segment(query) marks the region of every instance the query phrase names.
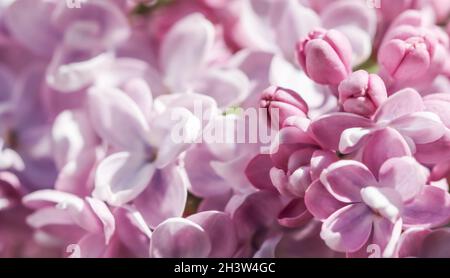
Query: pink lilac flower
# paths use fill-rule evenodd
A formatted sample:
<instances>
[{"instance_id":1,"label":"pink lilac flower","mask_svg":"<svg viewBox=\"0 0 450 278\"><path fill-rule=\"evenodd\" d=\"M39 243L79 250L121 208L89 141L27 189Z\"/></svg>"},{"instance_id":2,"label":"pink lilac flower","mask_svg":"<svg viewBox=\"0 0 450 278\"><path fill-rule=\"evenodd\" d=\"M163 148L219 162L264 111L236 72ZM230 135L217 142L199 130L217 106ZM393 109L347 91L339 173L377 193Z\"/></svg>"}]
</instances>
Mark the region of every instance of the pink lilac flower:
<instances>
[{"instance_id":1,"label":"pink lilac flower","mask_svg":"<svg viewBox=\"0 0 450 278\"><path fill-rule=\"evenodd\" d=\"M379 173L373 174L364 164L354 161L340 161L333 164L322 172L320 180L309 188L306 194L306 203L309 209L315 216L324 221L321 232L321 236L330 247L337 251L353 253L357 251L366 244L368 239L382 248L384 256L392 256L401 232L401 227L436 227L449 221L450 199L449 193L439 188L426 184L429 172L411 157L401 157L387 160L381 167ZM322 202L316 200L320 195Z\"/></svg>"},{"instance_id":2,"label":"pink lilac flower","mask_svg":"<svg viewBox=\"0 0 450 278\"><path fill-rule=\"evenodd\" d=\"M26 196L23 201L27 207L37 210L27 218L27 223L34 228L64 240L69 244L78 244L81 257L103 257L108 250L113 245L109 245L115 229L115 222L114 217L110 211L104 203L95 199L88 197L83 199L71 194L49 190L37 191Z\"/></svg>"},{"instance_id":3,"label":"pink lilac flower","mask_svg":"<svg viewBox=\"0 0 450 278\"><path fill-rule=\"evenodd\" d=\"M450 188L450 5L448 0L229 0L82 0L78 9L61 0L0 0L0 257L141 258L199 258L350 257L449 257Z\"/></svg>"},{"instance_id":4,"label":"pink lilac flower","mask_svg":"<svg viewBox=\"0 0 450 278\"><path fill-rule=\"evenodd\" d=\"M445 133L445 127L439 116L431 112L426 111L422 98L414 89L405 89L396 93L390 97L378 108L373 117L369 119L350 113L337 113L326 115L312 122L311 127L312 131L321 145L327 148L339 151L344 154L349 154L356 151L362 151L363 160L369 167L372 171L377 171L386 158L383 153L400 156L415 153L417 144L426 144L438 141ZM380 153L380 148L388 148L389 151Z\"/></svg>"},{"instance_id":5,"label":"pink lilac flower","mask_svg":"<svg viewBox=\"0 0 450 278\"><path fill-rule=\"evenodd\" d=\"M133 200L140 195L136 205L151 212L151 205L160 208L154 211L156 219L149 220L153 225L160 221L159 216L169 214L175 216L182 213L186 196L186 183L183 172L183 167L176 166L178 156L188 148L197 138L204 119L197 118L189 109L193 109L196 100L204 104L205 114L214 113L215 103L212 99L198 95L177 95L159 98L155 99L155 108L152 112L152 99L149 89L133 91L135 95L127 95L124 91L98 87L91 90L89 95L90 113L94 128L101 138L116 151L104 159L99 165L96 173L94 195L112 205L119 206ZM179 140L175 142L171 136L171 127L178 122L183 123ZM172 107L178 107L178 118L169 117L173 112ZM114 130L111 125L123 125L126 130ZM167 209L161 209L165 198L175 198L165 203ZM178 207L173 207L171 202L176 200Z\"/></svg>"}]
</instances>

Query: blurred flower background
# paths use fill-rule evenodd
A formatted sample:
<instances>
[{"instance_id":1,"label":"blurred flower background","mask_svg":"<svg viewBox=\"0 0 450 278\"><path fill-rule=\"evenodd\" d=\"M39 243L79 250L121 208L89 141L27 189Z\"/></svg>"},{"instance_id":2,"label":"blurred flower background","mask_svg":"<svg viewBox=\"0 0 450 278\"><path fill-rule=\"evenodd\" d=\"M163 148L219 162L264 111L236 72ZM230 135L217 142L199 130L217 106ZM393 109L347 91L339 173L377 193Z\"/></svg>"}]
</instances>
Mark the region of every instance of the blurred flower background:
<instances>
[{"instance_id":1,"label":"blurred flower background","mask_svg":"<svg viewBox=\"0 0 450 278\"><path fill-rule=\"evenodd\" d=\"M150 257L154 258L189 257L450 257L450 0L33 0L0 0L0 257ZM261 130L272 133L271 141L261 140Z\"/></svg>"}]
</instances>

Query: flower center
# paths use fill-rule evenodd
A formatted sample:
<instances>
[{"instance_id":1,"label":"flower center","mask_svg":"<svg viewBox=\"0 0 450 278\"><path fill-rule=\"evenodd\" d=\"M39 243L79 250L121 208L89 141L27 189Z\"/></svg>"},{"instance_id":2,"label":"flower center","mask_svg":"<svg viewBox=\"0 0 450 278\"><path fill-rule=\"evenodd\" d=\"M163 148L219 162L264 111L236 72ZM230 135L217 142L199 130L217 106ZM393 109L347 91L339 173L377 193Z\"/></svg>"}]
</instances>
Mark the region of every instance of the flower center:
<instances>
[{"instance_id":1,"label":"flower center","mask_svg":"<svg viewBox=\"0 0 450 278\"><path fill-rule=\"evenodd\" d=\"M369 186L361 189L360 193L364 203L371 208L374 213L388 219L393 223L397 220L400 215L401 201L399 198L398 194L394 189L390 188L380 188L372 186Z\"/></svg>"}]
</instances>

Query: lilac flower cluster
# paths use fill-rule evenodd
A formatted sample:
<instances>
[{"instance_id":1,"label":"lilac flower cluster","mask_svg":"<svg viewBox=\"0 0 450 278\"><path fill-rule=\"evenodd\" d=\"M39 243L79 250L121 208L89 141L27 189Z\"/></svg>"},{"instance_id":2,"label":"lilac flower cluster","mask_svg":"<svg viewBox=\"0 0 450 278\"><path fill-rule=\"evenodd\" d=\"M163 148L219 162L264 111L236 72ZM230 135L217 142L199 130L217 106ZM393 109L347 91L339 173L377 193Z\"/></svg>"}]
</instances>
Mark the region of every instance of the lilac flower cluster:
<instances>
[{"instance_id":1,"label":"lilac flower cluster","mask_svg":"<svg viewBox=\"0 0 450 278\"><path fill-rule=\"evenodd\" d=\"M444 0L111 0L0 0L0 257L149 257L153 258L192 257L370 257L375 249L378 257L450 257L450 23L450 1ZM268 147L254 135L266 127L273 133ZM201 140L207 135L219 140ZM242 140L236 140L236 134L243 134Z\"/></svg>"}]
</instances>

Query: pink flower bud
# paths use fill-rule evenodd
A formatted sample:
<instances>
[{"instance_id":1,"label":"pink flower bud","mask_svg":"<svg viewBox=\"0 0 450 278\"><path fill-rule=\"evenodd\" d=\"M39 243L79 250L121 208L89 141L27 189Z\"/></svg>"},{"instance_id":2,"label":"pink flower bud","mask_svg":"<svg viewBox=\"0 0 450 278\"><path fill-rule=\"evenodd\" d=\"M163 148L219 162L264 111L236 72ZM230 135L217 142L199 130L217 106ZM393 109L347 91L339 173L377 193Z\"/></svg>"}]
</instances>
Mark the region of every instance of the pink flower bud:
<instances>
[{"instance_id":1,"label":"pink flower bud","mask_svg":"<svg viewBox=\"0 0 450 278\"><path fill-rule=\"evenodd\" d=\"M265 90L262 94L260 105L263 108L268 108L268 117L270 122L278 121L278 126L282 127L286 119L292 116L299 116L306 117L308 111L308 107L306 103L298 93L292 90L274 86L271 86ZM276 113L274 109L279 109Z\"/></svg>"},{"instance_id":2,"label":"pink flower bud","mask_svg":"<svg viewBox=\"0 0 450 278\"><path fill-rule=\"evenodd\" d=\"M422 76L426 73L430 66L434 53L434 47L435 43L428 37L413 36L405 40L399 39L393 39L383 44L380 50L378 59L383 71L387 73L390 77L395 79L398 81L413 80Z\"/></svg>"},{"instance_id":3,"label":"pink flower bud","mask_svg":"<svg viewBox=\"0 0 450 278\"><path fill-rule=\"evenodd\" d=\"M342 106L344 111L365 116L371 116L376 110L387 98L387 91L383 81L377 74L370 74L362 69L353 73L339 85L339 101Z\"/></svg>"},{"instance_id":4,"label":"pink flower bud","mask_svg":"<svg viewBox=\"0 0 450 278\"><path fill-rule=\"evenodd\" d=\"M329 85L337 85L351 73L351 68L352 48L350 43L344 35L338 31L334 30L327 31L323 29L316 29L309 34L307 38L303 39L297 43L296 52L299 63L309 78L320 84Z\"/></svg>"}]
</instances>

